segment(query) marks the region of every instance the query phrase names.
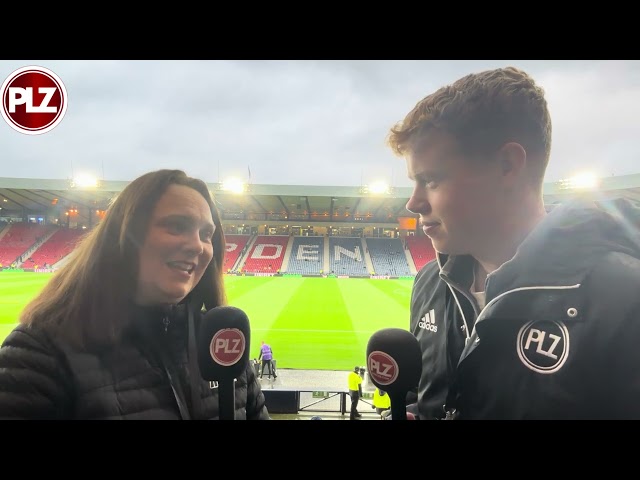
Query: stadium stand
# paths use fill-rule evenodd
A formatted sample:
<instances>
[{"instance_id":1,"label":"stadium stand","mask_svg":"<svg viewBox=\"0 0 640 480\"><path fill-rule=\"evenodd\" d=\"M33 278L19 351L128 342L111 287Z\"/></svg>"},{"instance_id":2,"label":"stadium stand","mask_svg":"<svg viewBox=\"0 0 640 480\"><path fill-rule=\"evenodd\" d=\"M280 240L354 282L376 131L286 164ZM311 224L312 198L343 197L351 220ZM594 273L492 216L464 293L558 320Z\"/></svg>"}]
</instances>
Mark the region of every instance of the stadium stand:
<instances>
[{"instance_id":1,"label":"stadium stand","mask_svg":"<svg viewBox=\"0 0 640 480\"><path fill-rule=\"evenodd\" d=\"M226 246L226 252L223 267L223 272L227 272L233 270L238 259L244 251L251 237L250 235L230 234L225 234Z\"/></svg>"},{"instance_id":2,"label":"stadium stand","mask_svg":"<svg viewBox=\"0 0 640 480\"><path fill-rule=\"evenodd\" d=\"M277 273L281 268L288 242L290 237L287 235L259 235L251 248L250 252L241 269L243 272L258 273Z\"/></svg>"},{"instance_id":3,"label":"stadium stand","mask_svg":"<svg viewBox=\"0 0 640 480\"><path fill-rule=\"evenodd\" d=\"M324 254L324 237L318 236L295 236L293 242L291 254L286 272L307 275L321 274L323 270Z\"/></svg>"},{"instance_id":4,"label":"stadium stand","mask_svg":"<svg viewBox=\"0 0 640 480\"><path fill-rule=\"evenodd\" d=\"M406 244L409 249L417 270L418 272L425 265L432 260L434 260L436 255L435 251L429 238L425 236L408 236L406 239Z\"/></svg>"},{"instance_id":5,"label":"stadium stand","mask_svg":"<svg viewBox=\"0 0 640 480\"><path fill-rule=\"evenodd\" d=\"M9 225L8 229L0 240L0 264L5 265L9 265L16 261L20 261L19 257L24 254L39 240L49 234L54 227L28 223L14 223Z\"/></svg>"},{"instance_id":6,"label":"stadium stand","mask_svg":"<svg viewBox=\"0 0 640 480\"><path fill-rule=\"evenodd\" d=\"M404 251L403 244L399 238L367 238L366 242L368 250L374 269L375 275L402 276L412 276Z\"/></svg>"},{"instance_id":7,"label":"stadium stand","mask_svg":"<svg viewBox=\"0 0 640 480\"><path fill-rule=\"evenodd\" d=\"M370 274L367 270L360 238L350 237L329 237L330 265L331 272L339 276L343 275L352 276L367 276Z\"/></svg>"},{"instance_id":8,"label":"stadium stand","mask_svg":"<svg viewBox=\"0 0 640 480\"><path fill-rule=\"evenodd\" d=\"M46 264L52 266L66 256L74 249L77 242L86 232L85 230L77 229L58 228L50 238L49 238L30 255L30 258L25 260L21 267L26 268L33 268L37 265L41 267Z\"/></svg>"}]
</instances>

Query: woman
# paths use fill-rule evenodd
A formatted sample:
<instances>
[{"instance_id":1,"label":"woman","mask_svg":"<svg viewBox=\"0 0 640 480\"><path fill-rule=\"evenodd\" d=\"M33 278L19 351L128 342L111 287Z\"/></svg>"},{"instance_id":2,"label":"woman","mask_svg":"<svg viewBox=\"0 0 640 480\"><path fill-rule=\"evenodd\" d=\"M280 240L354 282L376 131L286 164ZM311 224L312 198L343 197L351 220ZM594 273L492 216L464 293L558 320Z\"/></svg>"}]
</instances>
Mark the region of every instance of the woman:
<instances>
[{"instance_id":1,"label":"woman","mask_svg":"<svg viewBox=\"0 0 640 480\"><path fill-rule=\"evenodd\" d=\"M73 257L54 275L41 292L22 312L19 324L5 340L0 351L0 418L47 419L216 419L219 415L217 385L203 381L198 368L195 340L195 331L203 312L226 302L221 268L225 251L225 241L219 215L205 183L178 170L160 170L145 174L132 182L120 193L102 220L72 253ZM249 365L235 383L236 419L269 419L262 391L253 369Z\"/></svg>"}]
</instances>

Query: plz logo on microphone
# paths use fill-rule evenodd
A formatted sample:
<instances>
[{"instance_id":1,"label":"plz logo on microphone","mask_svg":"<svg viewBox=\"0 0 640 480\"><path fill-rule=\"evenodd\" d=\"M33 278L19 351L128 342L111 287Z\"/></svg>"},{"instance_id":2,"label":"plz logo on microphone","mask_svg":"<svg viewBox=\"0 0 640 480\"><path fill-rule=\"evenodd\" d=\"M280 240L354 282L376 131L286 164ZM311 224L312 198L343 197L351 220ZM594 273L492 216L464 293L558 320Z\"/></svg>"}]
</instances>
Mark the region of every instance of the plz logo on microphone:
<instances>
[{"instance_id":1,"label":"plz logo on microphone","mask_svg":"<svg viewBox=\"0 0 640 480\"><path fill-rule=\"evenodd\" d=\"M373 381L374 381L381 385L388 385L393 383L397 379L399 372L398 364L391 356L384 352L380 351L374 351L369 354L367 362L368 371Z\"/></svg>"},{"instance_id":2,"label":"plz logo on microphone","mask_svg":"<svg viewBox=\"0 0 640 480\"><path fill-rule=\"evenodd\" d=\"M210 344L210 353L213 360L220 365L225 366L231 366L238 362L243 356L245 350L246 344L245 336L241 330L234 328L223 329L216 333L213 337Z\"/></svg>"},{"instance_id":3,"label":"plz logo on microphone","mask_svg":"<svg viewBox=\"0 0 640 480\"><path fill-rule=\"evenodd\" d=\"M37 135L45 133L53 129L62 121L67 109L67 94L65 86L59 77L51 70L38 66L26 66L14 71L6 78L0 90L2 101L1 114L10 127L21 133L29 135Z\"/></svg>"}]
</instances>

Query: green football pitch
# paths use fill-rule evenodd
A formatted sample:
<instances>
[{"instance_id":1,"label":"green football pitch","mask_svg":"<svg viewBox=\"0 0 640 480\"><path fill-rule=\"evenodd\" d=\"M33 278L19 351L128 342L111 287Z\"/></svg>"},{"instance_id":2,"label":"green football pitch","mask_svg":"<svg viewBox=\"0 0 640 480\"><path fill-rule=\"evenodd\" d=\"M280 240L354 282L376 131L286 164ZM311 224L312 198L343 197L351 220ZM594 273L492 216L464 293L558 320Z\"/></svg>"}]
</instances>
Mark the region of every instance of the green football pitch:
<instances>
[{"instance_id":1,"label":"green football pitch","mask_svg":"<svg viewBox=\"0 0 640 480\"><path fill-rule=\"evenodd\" d=\"M261 339L272 346L278 368L333 370L351 370L354 365L365 365L366 347L370 336L377 330L389 327L408 328L411 280L356 279L281 277L247 277L225 276L228 303L245 311L251 323L251 358L257 358ZM52 274L19 272L0 272L0 342L16 324L20 312L47 282Z\"/></svg>"}]
</instances>

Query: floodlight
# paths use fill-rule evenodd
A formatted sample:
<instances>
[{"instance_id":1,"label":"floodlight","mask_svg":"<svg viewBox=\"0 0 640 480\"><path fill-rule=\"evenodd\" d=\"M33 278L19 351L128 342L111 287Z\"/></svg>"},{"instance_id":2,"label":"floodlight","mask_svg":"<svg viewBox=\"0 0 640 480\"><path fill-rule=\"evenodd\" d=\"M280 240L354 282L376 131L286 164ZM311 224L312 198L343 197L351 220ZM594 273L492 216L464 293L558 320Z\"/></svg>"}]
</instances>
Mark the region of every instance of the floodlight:
<instances>
[{"instance_id":1,"label":"floodlight","mask_svg":"<svg viewBox=\"0 0 640 480\"><path fill-rule=\"evenodd\" d=\"M246 186L245 182L242 181L236 178L230 178L222 183L222 190L237 194L242 193L245 191Z\"/></svg>"},{"instance_id":2,"label":"floodlight","mask_svg":"<svg viewBox=\"0 0 640 480\"><path fill-rule=\"evenodd\" d=\"M594 173L590 172L586 172L577 174L567 179L560 180L559 184L561 189L585 190L597 188L599 184L599 179Z\"/></svg>"}]
</instances>

